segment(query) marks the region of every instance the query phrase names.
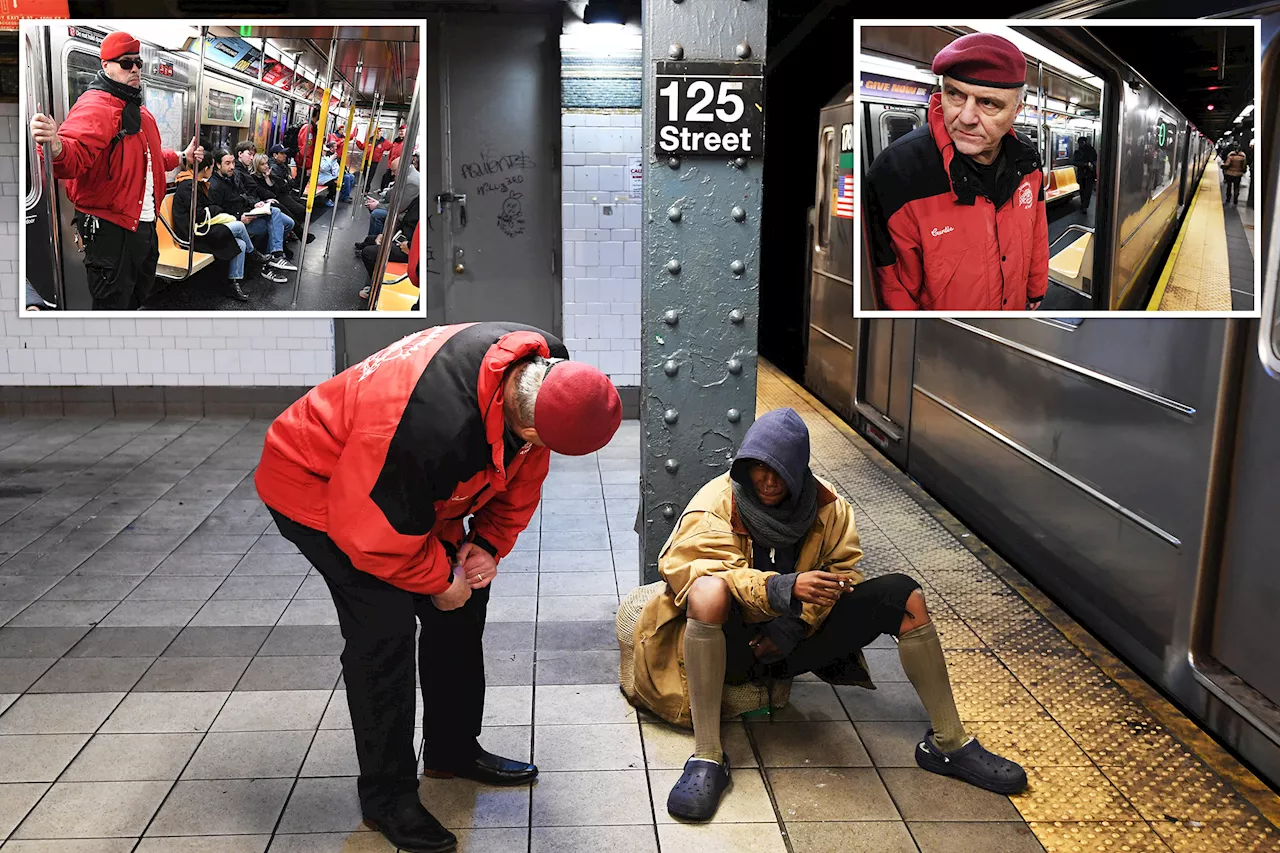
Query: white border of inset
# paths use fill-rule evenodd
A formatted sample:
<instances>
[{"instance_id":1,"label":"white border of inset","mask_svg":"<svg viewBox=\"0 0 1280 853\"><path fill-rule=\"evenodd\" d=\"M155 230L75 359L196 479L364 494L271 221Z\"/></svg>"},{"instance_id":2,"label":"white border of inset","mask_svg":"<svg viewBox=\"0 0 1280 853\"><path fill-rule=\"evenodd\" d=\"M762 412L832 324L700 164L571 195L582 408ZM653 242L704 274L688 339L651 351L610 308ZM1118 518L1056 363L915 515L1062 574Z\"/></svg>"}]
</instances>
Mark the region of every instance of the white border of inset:
<instances>
[{"instance_id":1,"label":"white border of inset","mask_svg":"<svg viewBox=\"0 0 1280 853\"><path fill-rule=\"evenodd\" d=\"M16 304L18 318L38 322L49 319L123 318L302 319L426 319L426 300L420 300L419 312L339 311L255 311L251 310L197 311L118 311L67 310L25 311L26 253L26 218L25 201L28 191L28 174L25 137L18 137L17 167L20 173L17 203L18 241L18 280ZM416 85L420 94L419 150L424 162L428 153L426 138L426 21L425 17L417 19L256 19L231 21L210 19L179 21L190 26L321 27L417 27L419 36L419 59ZM174 25L174 20L148 18L128 19L42 18L20 20L18 32L20 52L27 27L107 27L122 29L144 25ZM28 72L23 61L19 61L19 107L17 133L29 135L26 89ZM426 223L425 176L419 194L420 222ZM426 283L424 274L420 279L420 293Z\"/></svg>"},{"instance_id":2,"label":"white border of inset","mask_svg":"<svg viewBox=\"0 0 1280 853\"><path fill-rule=\"evenodd\" d=\"M1252 181L1257 181L1266 143L1260 131L1260 117L1262 48L1260 19L1079 19L969 19L960 21L943 19L855 19L854 24L854 51L853 82L856 144L854 154L856 189L854 204L855 225L854 246L854 318L876 318L909 319L937 317L966 318L1040 319L1055 318L1213 318L1256 319L1261 317L1263 298L1262 243L1256 238L1253 254L1254 266L1254 307L1251 311L1201 312L1129 310L1123 311L942 311L908 311L864 310L861 305L862 285L862 218L861 201L865 176L862 166L863 104L860 83L861 27L893 26L908 27L964 27L979 30L990 27L1026 27L1047 26L1084 28L1123 26L1135 27L1176 26L1204 28L1231 27L1252 27L1254 32L1254 112L1254 153L1250 156ZM1260 235L1263 185L1250 188L1255 200L1255 233Z\"/></svg>"}]
</instances>

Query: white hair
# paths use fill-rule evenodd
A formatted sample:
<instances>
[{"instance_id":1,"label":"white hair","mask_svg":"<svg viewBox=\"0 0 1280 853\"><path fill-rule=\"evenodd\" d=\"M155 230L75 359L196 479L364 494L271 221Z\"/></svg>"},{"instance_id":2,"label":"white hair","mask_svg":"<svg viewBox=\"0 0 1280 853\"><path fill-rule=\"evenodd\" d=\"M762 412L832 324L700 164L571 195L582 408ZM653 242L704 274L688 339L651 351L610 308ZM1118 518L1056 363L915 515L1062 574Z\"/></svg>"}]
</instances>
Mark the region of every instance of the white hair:
<instances>
[{"instance_id":1,"label":"white hair","mask_svg":"<svg viewBox=\"0 0 1280 853\"><path fill-rule=\"evenodd\" d=\"M535 408L537 396L547 372L551 366L565 360L556 358L548 359L539 356L534 356L516 367L515 399L507 401L510 407L509 411L522 428L535 427Z\"/></svg>"}]
</instances>

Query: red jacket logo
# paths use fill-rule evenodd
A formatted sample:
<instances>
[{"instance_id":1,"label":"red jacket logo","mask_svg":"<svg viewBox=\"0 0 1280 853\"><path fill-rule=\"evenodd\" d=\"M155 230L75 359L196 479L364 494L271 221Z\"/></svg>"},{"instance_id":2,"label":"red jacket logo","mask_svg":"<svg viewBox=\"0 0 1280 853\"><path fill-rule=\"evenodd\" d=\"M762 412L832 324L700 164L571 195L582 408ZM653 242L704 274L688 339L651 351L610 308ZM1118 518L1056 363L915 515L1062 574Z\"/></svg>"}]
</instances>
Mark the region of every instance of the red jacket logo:
<instances>
[{"instance_id":1,"label":"red jacket logo","mask_svg":"<svg viewBox=\"0 0 1280 853\"><path fill-rule=\"evenodd\" d=\"M1017 203L1025 209L1030 209L1034 203L1034 194L1029 182L1024 182L1021 187L1018 194Z\"/></svg>"}]
</instances>

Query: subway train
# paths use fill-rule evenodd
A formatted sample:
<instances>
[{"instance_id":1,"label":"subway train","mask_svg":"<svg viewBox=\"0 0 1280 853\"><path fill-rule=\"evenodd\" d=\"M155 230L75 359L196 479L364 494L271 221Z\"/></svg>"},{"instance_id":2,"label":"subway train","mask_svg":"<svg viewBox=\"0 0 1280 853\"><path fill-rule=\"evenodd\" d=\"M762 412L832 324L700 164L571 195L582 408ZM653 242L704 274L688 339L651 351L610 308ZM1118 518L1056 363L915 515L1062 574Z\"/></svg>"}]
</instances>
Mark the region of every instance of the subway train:
<instances>
[{"instance_id":1,"label":"subway train","mask_svg":"<svg viewBox=\"0 0 1280 853\"><path fill-rule=\"evenodd\" d=\"M853 318L850 279L828 274L812 230L804 384L994 549L1273 785L1280 785L1280 581L1273 539L1280 478L1274 438L1280 428L1280 308L1274 195L1278 186L1277 161L1269 156L1262 165L1265 266L1261 320L1165 318L887 319ZM1268 93L1259 139L1279 139L1280 61L1273 43L1262 58L1263 91ZM1116 180L1127 149L1105 148L1103 173L1113 178L1099 201L1117 207ZM1173 195L1154 209L1175 219ZM824 141L832 122L823 118L818 139ZM870 274L863 254L862 281Z\"/></svg>"},{"instance_id":2,"label":"subway train","mask_svg":"<svg viewBox=\"0 0 1280 853\"><path fill-rule=\"evenodd\" d=\"M1037 27L1020 29L997 28L1023 48L1028 68L1028 94L1014 127L1036 146L1045 165L1050 247L1050 283L1044 310L1119 310L1144 308L1214 148L1212 143L1168 99L1100 41L1078 27ZM861 166L863 176L876 156L896 140L924 124L929 96L936 88L936 77L928 70L934 54L962 33L948 27L863 27L858 63L861 89ZM1073 161L1079 137L1086 137L1098 152L1096 199L1085 208ZM861 304L878 307L870 278L861 285ZM860 254L868 258L868 245L863 241Z\"/></svg>"},{"instance_id":3,"label":"subway train","mask_svg":"<svg viewBox=\"0 0 1280 853\"><path fill-rule=\"evenodd\" d=\"M403 44L375 41L379 33L322 27L272 31L272 45L290 54L262 62L257 40L214 35L221 28L209 28L202 52L193 27L175 25L170 44L157 44L146 37L157 27L153 21L140 31L144 104L155 117L164 146L181 152L193 136L213 148L233 150L238 142L252 140L261 154L277 142L286 143L286 130L305 123L310 112L318 112L326 78L330 37L352 39L367 35L358 66L353 51L337 51L325 135L346 136L350 111L363 93L354 78L364 62L405 74ZM30 119L39 111L61 123L100 70L99 48L111 27L50 24L23 28L19 53L25 63L22 169L26 170L25 225L25 278L46 301L62 310L88 310L92 303L72 221L75 212L62 182L42 167L29 131ZM161 258L157 270L157 291L195 279L212 260L211 255L192 254L165 219L161 214ZM394 106L404 87L389 76L375 81L393 99L377 114L377 125L389 140L404 121L404 111ZM351 130L362 142L375 113L367 103L357 107ZM363 150L352 144L348 170L359 172ZM169 193L173 191L179 168L167 173ZM410 69L409 91L417 70Z\"/></svg>"}]
</instances>

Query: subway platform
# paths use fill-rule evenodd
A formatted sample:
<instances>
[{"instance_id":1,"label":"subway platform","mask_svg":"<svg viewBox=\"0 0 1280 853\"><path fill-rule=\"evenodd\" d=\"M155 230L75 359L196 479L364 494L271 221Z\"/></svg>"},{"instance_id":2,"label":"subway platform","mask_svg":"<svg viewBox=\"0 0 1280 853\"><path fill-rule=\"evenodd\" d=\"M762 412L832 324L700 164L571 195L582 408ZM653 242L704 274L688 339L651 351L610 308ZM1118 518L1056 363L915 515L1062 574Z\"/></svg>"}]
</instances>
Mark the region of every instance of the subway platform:
<instances>
[{"instance_id":1,"label":"subway platform","mask_svg":"<svg viewBox=\"0 0 1280 853\"><path fill-rule=\"evenodd\" d=\"M792 405L811 429L814 468L854 503L868 577L901 570L921 581L946 651L961 717L988 746L1024 764L1032 788L1009 799L916 769L911 751L927 719L887 639L866 652L877 691L801 679L774 718L726 724L735 783L710 825L681 825L666 815L665 798L692 746L692 737L631 708L618 691L614 616L620 597L638 583L636 517L640 424L627 421L609 447L588 458L555 458L541 507L493 585L486 639L486 748L537 762L543 772L532 788L492 789L461 781L422 780L422 797L469 851L776 853L991 853L1123 851L1269 853L1280 849L1280 800L804 391L762 362L758 411ZM338 658L342 642L324 583L275 530L251 483L267 420L66 417L0 420L0 840L0 853L371 853L392 848L361 826L355 787L356 764Z\"/></svg>"},{"instance_id":2,"label":"subway platform","mask_svg":"<svg viewBox=\"0 0 1280 853\"><path fill-rule=\"evenodd\" d=\"M1256 285L1253 240L1247 233L1253 230L1252 212L1247 207L1226 202L1226 183L1222 176L1222 165L1212 156L1203 173L1195 195L1148 305L1148 310L1173 311L1214 311L1251 310L1255 308ZM1242 200L1248 197L1250 176L1246 175L1238 192Z\"/></svg>"}]
</instances>

